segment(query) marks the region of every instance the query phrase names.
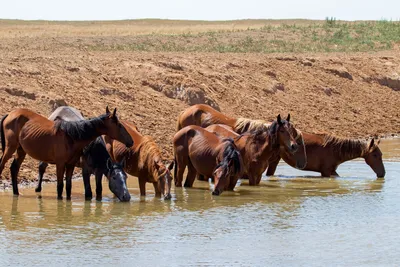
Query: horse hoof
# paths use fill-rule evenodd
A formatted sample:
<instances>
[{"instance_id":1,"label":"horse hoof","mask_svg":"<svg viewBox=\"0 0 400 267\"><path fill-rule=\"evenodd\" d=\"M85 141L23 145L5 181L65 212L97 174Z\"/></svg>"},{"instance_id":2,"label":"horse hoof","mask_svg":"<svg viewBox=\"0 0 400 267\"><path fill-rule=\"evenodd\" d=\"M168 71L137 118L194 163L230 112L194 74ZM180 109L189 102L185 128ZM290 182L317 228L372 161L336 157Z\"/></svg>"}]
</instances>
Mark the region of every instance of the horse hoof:
<instances>
[{"instance_id":1,"label":"horse hoof","mask_svg":"<svg viewBox=\"0 0 400 267\"><path fill-rule=\"evenodd\" d=\"M85 200L92 200L92 196L85 196ZM96 199L97 199L97 198L96 197ZM100 197L100 199L101 199L101 198Z\"/></svg>"},{"instance_id":2,"label":"horse hoof","mask_svg":"<svg viewBox=\"0 0 400 267\"><path fill-rule=\"evenodd\" d=\"M35 192L39 193L40 191L41 193L42 188L35 188Z\"/></svg>"},{"instance_id":3,"label":"horse hoof","mask_svg":"<svg viewBox=\"0 0 400 267\"><path fill-rule=\"evenodd\" d=\"M64 198L62 196L58 196L57 198L58 200L62 200Z\"/></svg>"},{"instance_id":4,"label":"horse hoof","mask_svg":"<svg viewBox=\"0 0 400 267\"><path fill-rule=\"evenodd\" d=\"M70 195L69 198L67 195L66 200L70 201L71 199Z\"/></svg>"}]
</instances>

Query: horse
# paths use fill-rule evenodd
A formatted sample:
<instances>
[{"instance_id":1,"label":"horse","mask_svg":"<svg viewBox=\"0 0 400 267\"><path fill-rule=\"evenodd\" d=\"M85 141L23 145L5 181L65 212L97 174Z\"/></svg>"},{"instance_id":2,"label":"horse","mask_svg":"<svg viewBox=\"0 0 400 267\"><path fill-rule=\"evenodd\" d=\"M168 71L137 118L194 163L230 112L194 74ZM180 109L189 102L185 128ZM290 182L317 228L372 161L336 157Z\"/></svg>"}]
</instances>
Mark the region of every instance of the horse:
<instances>
[{"instance_id":1,"label":"horse","mask_svg":"<svg viewBox=\"0 0 400 267\"><path fill-rule=\"evenodd\" d=\"M20 167L27 154L37 160L56 165L57 181L57 193L58 199L62 199L64 172L66 176L66 190L67 200L71 199L72 176L74 168L82 153L83 148L100 135L107 135L121 141L128 147L133 146L133 140L122 124L120 123L115 108L112 114L106 106L106 113L97 117L87 120L76 121L50 120L28 109L19 108L4 116L0 121L1 139L3 153L0 164L0 176L4 168L5 164L11 157L16 150L16 155L10 167L12 180L13 191L14 195L19 195L17 183L17 178Z\"/></svg>"},{"instance_id":2,"label":"horse","mask_svg":"<svg viewBox=\"0 0 400 267\"><path fill-rule=\"evenodd\" d=\"M108 180L110 189L117 197L121 202L129 201L131 197L127 188L126 182L127 176L123 169L124 162L117 163L113 163L106 149L103 139L99 136L87 146L84 148L80 164L77 164L78 167L82 167L82 173L85 191L85 199L90 200L92 199L92 192L90 184L90 175L94 173L96 182L96 199L100 201L102 198L102 185L101 181L104 174ZM66 121L77 121L84 120L82 113L73 107L65 106L60 106L47 118L54 121L58 119ZM39 167L38 184L35 190L37 192L41 192L42 188L42 179L48 165L46 162L40 162Z\"/></svg>"},{"instance_id":3,"label":"horse","mask_svg":"<svg viewBox=\"0 0 400 267\"><path fill-rule=\"evenodd\" d=\"M146 182L153 183L154 189L157 197L163 195L165 200L171 199L171 193L170 193L172 178L170 170L171 171L174 165L173 161L167 168L164 164L161 153L159 148L152 137L147 135L142 135L134 124L127 121L120 122L123 124L134 141L134 146L128 148L118 141L106 136L104 138L108 152L115 161L121 161L124 157L126 161L124 170L129 174L138 177L141 196L146 196Z\"/></svg>"},{"instance_id":4,"label":"horse","mask_svg":"<svg viewBox=\"0 0 400 267\"><path fill-rule=\"evenodd\" d=\"M277 120L267 127L267 130L259 129L255 131L247 132L240 135L235 132L227 125L212 125L207 127L206 130L214 133L224 138L233 138L238 149L242 156L245 168L244 174L243 178L249 178L249 185L257 185L260 183L262 175L267 168L269 163L269 160L279 153L281 146L289 154L293 154L293 149L297 149L296 140L291 136L289 127L287 121L281 119L280 115L278 115Z\"/></svg>"},{"instance_id":5,"label":"horse","mask_svg":"<svg viewBox=\"0 0 400 267\"><path fill-rule=\"evenodd\" d=\"M234 132L241 134L250 131L266 130L272 123L261 120L254 120L246 118L232 118L212 108L211 106L203 104L197 104L188 108L179 114L177 122L177 131L189 125L196 125L205 128L214 124L221 124L229 126ZM307 157L303 139L302 132L294 127L294 126L290 121L290 114L287 115L286 122L288 127L289 127L291 134L295 139L299 149L295 152L296 166L299 170L305 167L307 161Z\"/></svg>"},{"instance_id":6,"label":"horse","mask_svg":"<svg viewBox=\"0 0 400 267\"><path fill-rule=\"evenodd\" d=\"M174 173L175 184L178 188L182 186L183 176L184 170L188 167L187 177L184 184L185 187L192 187L196 176L198 174L214 178L214 188L213 195L219 195L225 190L233 190L242 172L242 158L235 145L232 138L222 139L210 132L198 126L192 125L182 129L175 134L173 139L175 168Z\"/></svg>"},{"instance_id":7,"label":"horse","mask_svg":"<svg viewBox=\"0 0 400 267\"><path fill-rule=\"evenodd\" d=\"M365 161L377 175L377 177L385 177L385 168L382 159L382 153L378 147L380 139L376 145L373 139L369 142L346 138L341 138L326 134L319 134L303 133L307 155L307 163L303 170L310 171L320 172L323 177L339 176L336 171L337 167L342 163L357 158L364 158ZM281 150L281 153L275 158L270 161L270 165L267 171L267 175L273 175L276 169L278 163L281 158L292 167L295 167L293 156Z\"/></svg>"}]
</instances>

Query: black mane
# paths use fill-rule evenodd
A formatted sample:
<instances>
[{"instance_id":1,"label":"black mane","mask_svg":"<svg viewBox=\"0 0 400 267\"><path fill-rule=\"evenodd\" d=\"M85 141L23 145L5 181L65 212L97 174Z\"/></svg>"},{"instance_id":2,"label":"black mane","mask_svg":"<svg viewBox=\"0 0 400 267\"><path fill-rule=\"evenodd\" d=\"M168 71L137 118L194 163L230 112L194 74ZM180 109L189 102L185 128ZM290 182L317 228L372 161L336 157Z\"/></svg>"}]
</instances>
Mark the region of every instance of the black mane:
<instances>
[{"instance_id":1,"label":"black mane","mask_svg":"<svg viewBox=\"0 0 400 267\"><path fill-rule=\"evenodd\" d=\"M241 171L241 160L240 158L241 156L232 138L227 138L223 140L223 141L227 143L224 150L223 154L223 158L221 162L215 167L218 168L222 166L226 168L229 167L229 163L232 159L234 168L234 172L237 173Z\"/></svg>"},{"instance_id":2,"label":"black mane","mask_svg":"<svg viewBox=\"0 0 400 267\"><path fill-rule=\"evenodd\" d=\"M65 132L67 136L69 136L72 140L76 141L83 140L89 140L99 135L97 130L103 126L104 126L104 121L106 117L107 119L108 114L104 114L94 118L88 120L72 121L65 121L58 117L55 122L55 126L56 131L61 130Z\"/></svg>"}]
</instances>

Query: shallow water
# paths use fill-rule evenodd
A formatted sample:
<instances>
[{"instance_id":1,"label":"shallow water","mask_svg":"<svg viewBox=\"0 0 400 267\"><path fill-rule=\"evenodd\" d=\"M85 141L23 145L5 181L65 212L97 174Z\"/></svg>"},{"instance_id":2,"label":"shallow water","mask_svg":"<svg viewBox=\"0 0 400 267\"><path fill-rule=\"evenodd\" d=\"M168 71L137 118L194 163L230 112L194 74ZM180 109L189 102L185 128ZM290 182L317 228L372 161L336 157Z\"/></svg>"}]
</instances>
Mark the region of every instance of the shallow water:
<instances>
[{"instance_id":1,"label":"shallow water","mask_svg":"<svg viewBox=\"0 0 400 267\"><path fill-rule=\"evenodd\" d=\"M372 170L361 160L348 162L339 167L338 172L342 177L337 179L320 179L316 173L298 171L282 163L278 168L276 177L264 179L259 187L248 187L244 181L234 192L225 192L220 196L211 196L210 183L197 181L193 189L173 189L173 201L164 201L154 197L152 186L148 185L148 197L140 198L136 178L129 178L129 186L132 197L131 203L121 203L113 198L106 185L103 201L84 201L82 181L74 181L72 201L57 201L55 184L45 184L42 194L36 194L33 189L22 189L20 197L13 197L11 192L0 193L0 266L11 265L35 265L68 266L100 265L104 266L119 265L139 266L158 265L207 265L239 265L244 266L289 265L338 265L342 266L377 265L396 266L400 260L400 209L399 205L400 187L400 139L382 141L381 147L385 157L386 178L377 180Z\"/></svg>"}]
</instances>

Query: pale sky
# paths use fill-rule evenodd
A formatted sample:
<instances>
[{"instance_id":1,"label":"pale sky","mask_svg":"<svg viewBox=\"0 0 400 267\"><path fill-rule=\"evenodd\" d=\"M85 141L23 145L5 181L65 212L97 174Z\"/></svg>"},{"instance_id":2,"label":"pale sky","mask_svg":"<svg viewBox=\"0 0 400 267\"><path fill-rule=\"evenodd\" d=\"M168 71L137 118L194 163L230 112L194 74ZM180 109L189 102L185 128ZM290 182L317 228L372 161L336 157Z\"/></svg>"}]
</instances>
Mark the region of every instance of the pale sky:
<instances>
[{"instance_id":1,"label":"pale sky","mask_svg":"<svg viewBox=\"0 0 400 267\"><path fill-rule=\"evenodd\" d=\"M400 20L400 0L275 0L271 1L267 0L139 0L114 0L110 1L100 0L70 0L66 1L56 0L0 0L0 18L4 19L53 20L114 20L148 18L177 19L206 20L260 19L286 19L291 18L324 19L328 16L343 20L376 20L385 19Z\"/></svg>"}]
</instances>

